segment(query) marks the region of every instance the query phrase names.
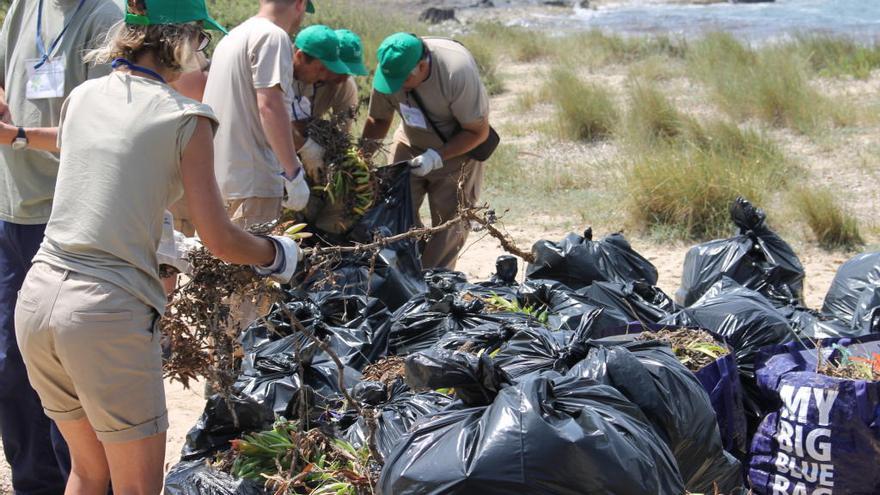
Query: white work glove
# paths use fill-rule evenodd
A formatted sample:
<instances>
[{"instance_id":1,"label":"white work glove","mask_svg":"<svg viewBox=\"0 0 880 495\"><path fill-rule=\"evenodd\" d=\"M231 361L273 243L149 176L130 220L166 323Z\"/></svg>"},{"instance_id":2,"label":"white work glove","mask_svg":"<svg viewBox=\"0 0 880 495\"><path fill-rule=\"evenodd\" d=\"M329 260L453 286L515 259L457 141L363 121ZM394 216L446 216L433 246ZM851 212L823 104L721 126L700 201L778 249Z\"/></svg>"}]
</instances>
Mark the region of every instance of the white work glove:
<instances>
[{"instance_id":1,"label":"white work glove","mask_svg":"<svg viewBox=\"0 0 880 495\"><path fill-rule=\"evenodd\" d=\"M282 236L261 236L271 241L275 247L276 253L274 262L268 266L259 266L253 265L253 268L259 276L267 276L278 283L285 284L289 283L292 279L295 273L298 263L302 257L302 253L296 241L290 238Z\"/></svg>"},{"instance_id":2,"label":"white work glove","mask_svg":"<svg viewBox=\"0 0 880 495\"><path fill-rule=\"evenodd\" d=\"M312 180L315 185L321 184L325 175L325 163L324 161L325 149L315 141L309 138L300 149L298 153L308 176Z\"/></svg>"},{"instance_id":3,"label":"white work glove","mask_svg":"<svg viewBox=\"0 0 880 495\"><path fill-rule=\"evenodd\" d=\"M188 260L188 254L194 249L196 249L202 245L199 240L195 238L188 238L183 234L174 230L173 225L173 215L166 210L163 222L163 232L157 252L158 261L160 265L168 265L173 267L181 273L187 274L191 272L192 267Z\"/></svg>"},{"instance_id":4,"label":"white work glove","mask_svg":"<svg viewBox=\"0 0 880 495\"><path fill-rule=\"evenodd\" d=\"M424 177L433 171L443 167L443 162L442 158L438 152L432 149L428 149L426 152L410 160L411 172L418 177Z\"/></svg>"},{"instance_id":5,"label":"white work glove","mask_svg":"<svg viewBox=\"0 0 880 495\"><path fill-rule=\"evenodd\" d=\"M294 211L300 211L306 208L310 197L310 189L306 181L303 168L300 169L296 176L291 180L285 179L285 191L287 195L286 199L282 204L283 207Z\"/></svg>"}]
</instances>

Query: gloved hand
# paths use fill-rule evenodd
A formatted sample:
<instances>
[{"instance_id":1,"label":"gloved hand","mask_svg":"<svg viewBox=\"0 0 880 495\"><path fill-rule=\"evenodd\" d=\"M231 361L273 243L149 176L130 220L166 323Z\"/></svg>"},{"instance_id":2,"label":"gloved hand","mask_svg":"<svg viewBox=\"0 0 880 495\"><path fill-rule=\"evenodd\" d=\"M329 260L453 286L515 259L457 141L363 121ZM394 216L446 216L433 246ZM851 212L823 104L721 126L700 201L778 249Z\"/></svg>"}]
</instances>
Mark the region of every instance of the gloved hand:
<instances>
[{"instance_id":1,"label":"gloved hand","mask_svg":"<svg viewBox=\"0 0 880 495\"><path fill-rule=\"evenodd\" d=\"M438 152L432 149L428 149L425 153L414 158L410 162L411 170L413 174L419 177L424 177L433 171L443 167L443 162L442 158Z\"/></svg>"},{"instance_id":2,"label":"gloved hand","mask_svg":"<svg viewBox=\"0 0 880 495\"><path fill-rule=\"evenodd\" d=\"M190 274L192 267L188 260L188 256L191 251L201 246L200 240L193 238L188 238L181 233L174 230L173 225L173 216L170 212L166 211L163 223L163 232L157 252L158 261L160 265L168 265L173 267L181 273Z\"/></svg>"},{"instance_id":3,"label":"gloved hand","mask_svg":"<svg viewBox=\"0 0 880 495\"><path fill-rule=\"evenodd\" d=\"M258 266L254 265L253 268L259 276L267 276L278 283L285 284L289 283L294 276L298 263L302 257L302 253L296 241L290 238L282 236L261 236L271 241L275 247L276 253L274 262L268 266Z\"/></svg>"},{"instance_id":4,"label":"gloved hand","mask_svg":"<svg viewBox=\"0 0 880 495\"><path fill-rule=\"evenodd\" d=\"M324 159L325 149L309 137L300 149L298 153L308 176L315 185L322 184L324 180L326 169Z\"/></svg>"},{"instance_id":5,"label":"gloved hand","mask_svg":"<svg viewBox=\"0 0 880 495\"><path fill-rule=\"evenodd\" d=\"M282 204L283 207L294 211L300 211L306 208L310 197L310 188L306 182L303 168L300 169L296 176L291 180L285 179L285 191L287 195L287 199Z\"/></svg>"}]
</instances>

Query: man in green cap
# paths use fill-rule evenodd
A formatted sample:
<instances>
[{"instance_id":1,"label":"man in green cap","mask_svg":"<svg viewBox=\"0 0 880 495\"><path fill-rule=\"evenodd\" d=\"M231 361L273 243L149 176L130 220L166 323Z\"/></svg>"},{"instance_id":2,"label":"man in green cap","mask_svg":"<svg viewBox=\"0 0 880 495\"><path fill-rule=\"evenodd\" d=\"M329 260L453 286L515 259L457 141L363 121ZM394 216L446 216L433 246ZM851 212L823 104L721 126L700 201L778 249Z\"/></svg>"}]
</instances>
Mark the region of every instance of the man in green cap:
<instances>
[{"instance_id":1,"label":"man in green cap","mask_svg":"<svg viewBox=\"0 0 880 495\"><path fill-rule=\"evenodd\" d=\"M385 139L396 111L403 120L395 134L391 151L391 163L410 160L412 176L411 182L416 219L422 203L427 195L433 225L437 226L455 217L460 206L471 206L478 200L483 178L483 164L467 154L488 140L490 134L488 94L481 80L477 64L468 50L455 40L436 38L420 38L408 33L397 33L385 39L378 49L378 65L374 80L368 118L362 135L367 143ZM465 221L458 226L435 235L427 242L422 257L423 267L453 269L470 231ZM459 195L459 180L464 187Z\"/></svg>"},{"instance_id":2,"label":"man in green cap","mask_svg":"<svg viewBox=\"0 0 880 495\"><path fill-rule=\"evenodd\" d=\"M13 318L16 296L41 242L50 215L59 162L58 154L32 150L28 145L28 137L26 133L15 140L15 149L8 142L0 143L0 215L0 430L6 459L11 467L13 490L16 494L44 494L63 493L70 466L67 448L56 426L44 415L38 396L30 385L16 339ZM109 66L92 67L82 61L83 50L96 47L109 28L122 19L122 12L113 0L24 0L11 3L0 32L0 121L23 127L52 127L58 125L63 102L73 89L87 80L109 74Z\"/></svg>"},{"instance_id":3,"label":"man in green cap","mask_svg":"<svg viewBox=\"0 0 880 495\"><path fill-rule=\"evenodd\" d=\"M352 76L363 76L369 73L364 64L362 42L358 35L347 29L335 30L339 47L339 59L344 65L339 72L330 69L320 81L310 80L303 76L295 58L293 118L294 137L300 157L309 176L316 182L323 176L325 150L316 142L307 136L307 124L314 118L321 118L329 114L337 116L344 121L344 130L348 130L353 122L359 103L357 85ZM300 48L300 39L308 29L298 35L296 45ZM306 55L313 55L306 50Z\"/></svg>"},{"instance_id":4,"label":"man in green cap","mask_svg":"<svg viewBox=\"0 0 880 495\"><path fill-rule=\"evenodd\" d=\"M217 179L230 216L237 225L244 227L279 219L285 189L290 194L288 205L300 210L306 206L310 192L292 137L291 120L293 69L293 49L290 36L298 31L305 13L314 10L309 0L261 0L258 13L234 29L219 43L214 52L203 101L213 108L221 124L215 137L215 167Z\"/></svg>"}]
</instances>

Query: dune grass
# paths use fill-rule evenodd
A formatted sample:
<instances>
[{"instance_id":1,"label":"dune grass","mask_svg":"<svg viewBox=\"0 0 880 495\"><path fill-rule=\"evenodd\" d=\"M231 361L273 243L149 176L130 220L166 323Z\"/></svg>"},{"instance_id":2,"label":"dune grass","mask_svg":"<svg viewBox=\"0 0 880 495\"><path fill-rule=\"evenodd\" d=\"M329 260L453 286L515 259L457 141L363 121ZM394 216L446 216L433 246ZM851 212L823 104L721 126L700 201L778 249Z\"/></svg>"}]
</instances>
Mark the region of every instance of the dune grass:
<instances>
[{"instance_id":1,"label":"dune grass","mask_svg":"<svg viewBox=\"0 0 880 495\"><path fill-rule=\"evenodd\" d=\"M658 141L675 139L694 127L692 120L679 112L666 95L654 84L646 81L636 80L631 80L628 86L627 95L627 101L628 107L622 133L625 137L628 145L641 149L649 148Z\"/></svg>"},{"instance_id":2,"label":"dune grass","mask_svg":"<svg viewBox=\"0 0 880 495\"><path fill-rule=\"evenodd\" d=\"M739 120L757 118L773 126L790 128L803 133L813 132L825 126L844 123L848 116L809 84L809 65L802 53L790 49L785 46L770 46L757 50L747 47L727 33L713 33L691 45L688 57L688 65L697 78L709 87L715 103L733 117Z\"/></svg>"},{"instance_id":3,"label":"dune grass","mask_svg":"<svg viewBox=\"0 0 880 495\"><path fill-rule=\"evenodd\" d=\"M848 76L860 79L867 79L873 70L880 68L880 43L866 44L860 43L848 38L823 34L801 34L792 41L786 44L787 48L797 52L806 59L811 69L820 76L831 77L839 77Z\"/></svg>"},{"instance_id":4,"label":"dune grass","mask_svg":"<svg viewBox=\"0 0 880 495\"><path fill-rule=\"evenodd\" d=\"M552 50L555 56L563 60L594 68L614 64L628 64L655 56L665 57L671 59L684 58L688 51L688 44L686 40L666 35L662 35L639 37L626 37L597 30L592 30L584 32L572 34L553 40Z\"/></svg>"},{"instance_id":5,"label":"dune grass","mask_svg":"<svg viewBox=\"0 0 880 495\"><path fill-rule=\"evenodd\" d=\"M777 188L783 187L797 170L774 143L759 131L739 128L736 124L722 120L702 124L678 111L655 89L643 84L633 85L626 127L628 159L623 184L628 216L631 222L650 231L662 231L667 236L701 239L724 235L729 227L728 204L740 194L760 203L770 197Z\"/></svg>"},{"instance_id":6,"label":"dune grass","mask_svg":"<svg viewBox=\"0 0 880 495\"><path fill-rule=\"evenodd\" d=\"M581 141L593 141L605 139L611 136L620 116L609 91L597 85L584 82L576 74L565 68L557 67L550 74L546 91L556 108L556 125L560 138Z\"/></svg>"},{"instance_id":7,"label":"dune grass","mask_svg":"<svg viewBox=\"0 0 880 495\"><path fill-rule=\"evenodd\" d=\"M858 221L853 214L840 204L836 194L827 188L809 188L803 187L794 190L791 194L792 203L811 230L820 246L827 249L839 249L850 250L865 243L861 235Z\"/></svg>"}]
</instances>

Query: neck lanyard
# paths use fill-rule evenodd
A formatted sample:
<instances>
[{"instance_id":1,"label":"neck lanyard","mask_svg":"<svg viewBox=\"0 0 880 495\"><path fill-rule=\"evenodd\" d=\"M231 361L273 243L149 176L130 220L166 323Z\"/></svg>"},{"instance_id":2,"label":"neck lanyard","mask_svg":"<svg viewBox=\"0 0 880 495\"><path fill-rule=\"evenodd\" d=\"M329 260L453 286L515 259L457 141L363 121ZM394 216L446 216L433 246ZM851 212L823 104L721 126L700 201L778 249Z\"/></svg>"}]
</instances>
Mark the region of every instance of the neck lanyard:
<instances>
[{"instance_id":1,"label":"neck lanyard","mask_svg":"<svg viewBox=\"0 0 880 495\"><path fill-rule=\"evenodd\" d=\"M313 115L304 115L300 119L299 115L301 107L299 107L299 102L306 96L298 96L293 106L294 120L297 121L301 121L310 119L315 117ZM314 106L314 102L318 87L323 83L319 82L311 85L312 89L312 95L309 101L312 112L313 114Z\"/></svg>"},{"instance_id":2,"label":"neck lanyard","mask_svg":"<svg viewBox=\"0 0 880 495\"><path fill-rule=\"evenodd\" d=\"M163 77L154 71L150 69L136 65L124 58L118 58L113 61L111 65L114 70L122 66L129 68L130 71L135 72L139 72L146 75L150 76L156 79L161 83L166 84L166 82Z\"/></svg>"},{"instance_id":3,"label":"neck lanyard","mask_svg":"<svg viewBox=\"0 0 880 495\"><path fill-rule=\"evenodd\" d=\"M51 55L55 50L78 13L84 5L85 0L80 0L76 9L65 24L59 34L47 49L42 33L43 15L43 8L44 0L39 0L36 33L36 43L42 59L33 67L37 69L41 68L49 59Z\"/></svg>"}]
</instances>

